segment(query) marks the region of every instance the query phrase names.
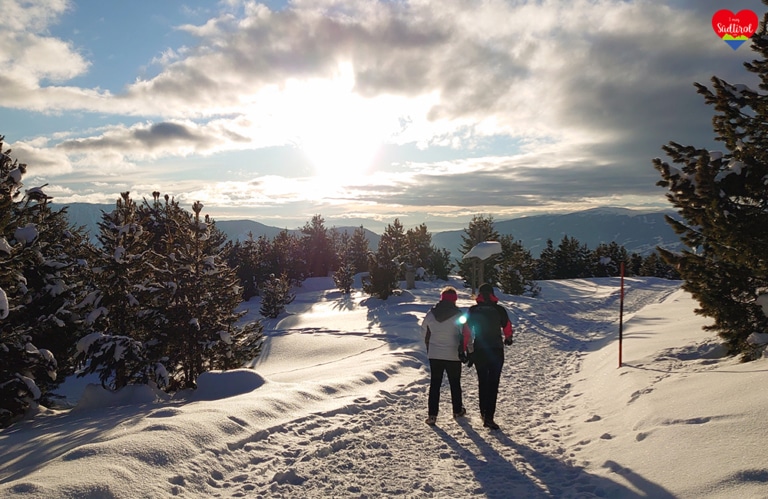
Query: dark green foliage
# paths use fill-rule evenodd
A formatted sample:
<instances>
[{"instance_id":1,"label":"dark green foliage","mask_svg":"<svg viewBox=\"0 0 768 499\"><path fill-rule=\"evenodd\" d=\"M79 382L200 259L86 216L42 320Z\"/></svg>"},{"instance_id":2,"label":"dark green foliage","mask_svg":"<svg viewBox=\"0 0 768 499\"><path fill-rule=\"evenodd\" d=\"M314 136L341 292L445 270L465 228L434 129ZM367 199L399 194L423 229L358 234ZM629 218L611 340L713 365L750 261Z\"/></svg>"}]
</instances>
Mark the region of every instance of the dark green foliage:
<instances>
[{"instance_id":1,"label":"dark green foliage","mask_svg":"<svg viewBox=\"0 0 768 499\"><path fill-rule=\"evenodd\" d=\"M625 274L626 276L630 261L630 256L624 247L614 242L607 244L600 244L594 251L592 257L594 263L593 268L593 275L596 277L614 277L620 275L622 262L625 267Z\"/></svg>"},{"instance_id":2,"label":"dark green foliage","mask_svg":"<svg viewBox=\"0 0 768 499\"><path fill-rule=\"evenodd\" d=\"M398 277L400 269L400 265L396 261L386 258L383 253L369 254L369 275L363 279L363 291L371 296L385 300L394 293L395 290L399 288L399 281Z\"/></svg>"},{"instance_id":3,"label":"dark green foliage","mask_svg":"<svg viewBox=\"0 0 768 499\"><path fill-rule=\"evenodd\" d=\"M337 265L336 256L331 239L327 230L324 225L324 218L320 215L315 215L301 230L302 234L301 241L305 256L307 275L311 277L327 277Z\"/></svg>"},{"instance_id":4,"label":"dark green foliage","mask_svg":"<svg viewBox=\"0 0 768 499\"><path fill-rule=\"evenodd\" d=\"M592 277L592 255L586 245L581 243L573 237L564 236L555 252L555 269L554 278L559 279L568 279L588 277Z\"/></svg>"},{"instance_id":5,"label":"dark green foliage","mask_svg":"<svg viewBox=\"0 0 768 499\"><path fill-rule=\"evenodd\" d=\"M350 294L353 284L355 271L351 264L342 264L339 268L333 275L334 282L337 288L344 294Z\"/></svg>"},{"instance_id":6,"label":"dark green foliage","mask_svg":"<svg viewBox=\"0 0 768 499\"><path fill-rule=\"evenodd\" d=\"M242 300L247 301L258 294L258 278L260 263L260 257L258 251L258 247L252 233L249 236L244 242L238 241L234 243L228 243L224 250L228 264L234 269L239 280L240 285L242 288Z\"/></svg>"},{"instance_id":7,"label":"dark green foliage","mask_svg":"<svg viewBox=\"0 0 768 499\"><path fill-rule=\"evenodd\" d=\"M98 373L103 385L111 389L118 389L128 384L152 382L169 391L195 387L197 377L206 370L239 367L258 354L260 348L261 324L236 325L245 312L234 312L242 300L242 290L234 270L226 263L224 237L209 217L201 217L202 204L194 203L192 213L187 212L172 198L153 192L153 199L137 207L127 192L121 195L113 212L104 213L99 238L101 246L94 256L94 291L87 301L91 309L86 321L95 331L80 342L78 358L86 373Z\"/></svg>"},{"instance_id":8,"label":"dark green foliage","mask_svg":"<svg viewBox=\"0 0 768 499\"><path fill-rule=\"evenodd\" d=\"M368 266L368 256L370 252L369 243L363 226L356 228L351 237L347 251L347 262L354 268L356 272L363 272L367 270Z\"/></svg>"},{"instance_id":9,"label":"dark green foliage","mask_svg":"<svg viewBox=\"0 0 768 499\"><path fill-rule=\"evenodd\" d=\"M742 354L745 360L752 359L757 351L749 340L752 333L768 331L768 319L754 300L768 290L768 209L768 190L765 185L768 174L768 95L768 38L764 21L752 40L752 47L759 57L744 67L760 79L759 90L729 83L717 77L712 78L712 88L696 83L697 90L714 109L713 128L716 138L725 146L725 153L670 142L663 150L672 161L672 165L658 158L652 162L663 178L657 183L668 190L667 198L679 213L680 219L666 218L688 248L678 253L658 249L661 257L678 271L684 280L684 287L700 303L697 313L714 319L714 324L707 328L718 332L732 354Z\"/></svg>"},{"instance_id":10,"label":"dark green foliage","mask_svg":"<svg viewBox=\"0 0 768 499\"><path fill-rule=\"evenodd\" d=\"M546 242L546 247L541 253L536 266L536 278L540 280L545 280L554 279L556 274L556 251L552 239L548 239Z\"/></svg>"},{"instance_id":11,"label":"dark green foliage","mask_svg":"<svg viewBox=\"0 0 768 499\"><path fill-rule=\"evenodd\" d=\"M500 236L494 227L493 216L475 215L471 220L462 237L462 241L461 252L462 256L468 253L473 247L482 242L489 241L499 241ZM496 266L498 259L494 256L479 264L476 259L461 259L457 260L458 272L467 287L472 287L475 279L482 277L483 282L493 283L498 281L498 271Z\"/></svg>"},{"instance_id":12,"label":"dark green foliage","mask_svg":"<svg viewBox=\"0 0 768 499\"><path fill-rule=\"evenodd\" d=\"M499 270L498 283L504 293L514 295L520 295L537 296L541 290L535 280L536 263L530 251L524 248L522 242L514 240L513 236L505 235L499 239L502 246L502 252L498 266Z\"/></svg>"},{"instance_id":13,"label":"dark green foliage","mask_svg":"<svg viewBox=\"0 0 768 499\"><path fill-rule=\"evenodd\" d=\"M73 247L79 232L67 227L61 212L52 212L47 204L50 198L44 194L42 188L30 188L22 195L22 179L27 166L11 159L10 150L2 151L4 138L0 136L0 427L7 426L34 404L44 398L48 389L54 387L59 374L70 372L71 366L67 357L72 351L70 342L79 334L80 317L75 310L75 303L84 293L82 283L77 280L79 265L77 259L78 249ZM61 356L62 362L58 364L52 350Z\"/></svg>"},{"instance_id":14,"label":"dark green foliage","mask_svg":"<svg viewBox=\"0 0 768 499\"><path fill-rule=\"evenodd\" d=\"M271 276L264 284L261 292L262 300L260 312L264 317L271 318L276 318L285 311L286 306L292 302L296 297L291 292L291 286L290 281L286 274L278 276Z\"/></svg>"},{"instance_id":15,"label":"dark green foliage","mask_svg":"<svg viewBox=\"0 0 768 499\"><path fill-rule=\"evenodd\" d=\"M451 261L450 251L444 248L439 249L432 245L430 254L425 267L428 274L438 279L444 280L448 280L450 272L454 269Z\"/></svg>"}]
</instances>

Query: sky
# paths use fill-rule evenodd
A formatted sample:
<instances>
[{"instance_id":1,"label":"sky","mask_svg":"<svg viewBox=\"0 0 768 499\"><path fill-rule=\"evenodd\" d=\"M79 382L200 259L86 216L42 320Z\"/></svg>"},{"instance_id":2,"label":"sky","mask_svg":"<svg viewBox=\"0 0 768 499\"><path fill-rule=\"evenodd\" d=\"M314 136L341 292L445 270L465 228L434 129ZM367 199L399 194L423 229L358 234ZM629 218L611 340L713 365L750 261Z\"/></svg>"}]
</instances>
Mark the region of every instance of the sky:
<instances>
[{"instance_id":1,"label":"sky","mask_svg":"<svg viewBox=\"0 0 768 499\"><path fill-rule=\"evenodd\" d=\"M678 282L647 277L625 279L622 362L618 365L619 278L542 281L540 297L498 295L515 328L514 345L507 347L495 420L502 429L493 432L484 427L479 416L475 369L462 367L463 401L468 417L454 420L447 379L442 386L437 426L426 426L429 367L419 324L446 282L417 281L416 286L384 301L362 294L358 281L351 295L342 295L328 278L311 278L296 290L296 299L278 319L264 319L266 341L261 355L246 369L201 374L196 391L166 396L145 386L130 387L111 394L87 378L68 379L60 390L72 407L45 407L0 433L0 495L23 499L66 497L482 497L654 499L764 497L768 464L764 426L768 400L753 388L763 384L768 358L746 363L726 356L714 333L701 329L712 321L694 314L697 304ZM452 282L459 291L458 307L466 308L474 302L457 278ZM245 320L260 319L258 297L242 305L249 310Z\"/></svg>"},{"instance_id":2,"label":"sky","mask_svg":"<svg viewBox=\"0 0 768 499\"><path fill-rule=\"evenodd\" d=\"M156 191L174 196L186 207L199 200L214 219L250 219L281 228L299 228L319 213L329 226L364 225L374 231L398 219L408 228L426 222L431 230L461 229L478 213L503 220L536 213L568 212L599 206L660 210L670 208L651 162L669 141L717 149L711 126L712 111L695 92L693 82L707 83L715 75L733 83L754 83L742 64L755 58L747 43L734 50L713 32L712 17L720 9L755 11L761 19L766 7L760 1L660 0L445 0L363 1L305 0L278 2L180 0L171 2L150 1L0 0L0 131L15 158L29 165L26 186L44 185L56 203L112 203L126 190L139 200Z\"/></svg>"}]
</instances>

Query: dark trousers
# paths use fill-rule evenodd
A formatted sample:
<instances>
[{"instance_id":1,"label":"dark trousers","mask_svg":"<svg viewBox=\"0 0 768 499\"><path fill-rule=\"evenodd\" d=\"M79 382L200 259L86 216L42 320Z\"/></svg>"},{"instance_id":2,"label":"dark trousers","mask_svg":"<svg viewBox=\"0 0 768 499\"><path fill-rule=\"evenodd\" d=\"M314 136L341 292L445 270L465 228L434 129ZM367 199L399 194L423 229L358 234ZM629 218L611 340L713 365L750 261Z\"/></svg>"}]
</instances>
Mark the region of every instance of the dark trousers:
<instances>
[{"instance_id":1,"label":"dark trousers","mask_svg":"<svg viewBox=\"0 0 768 499\"><path fill-rule=\"evenodd\" d=\"M499 356L490 356L480 362L475 362L478 380L479 402L480 410L482 417L487 420L493 420L495 415L497 399L502 369L504 361L503 355Z\"/></svg>"},{"instance_id":2,"label":"dark trousers","mask_svg":"<svg viewBox=\"0 0 768 499\"><path fill-rule=\"evenodd\" d=\"M462 364L458 361L454 361L435 359L429 359L431 374L428 403L428 414L431 416L437 416L439 408L440 390L443 378L443 373L447 372L451 393L452 404L454 413L460 412L463 406L462 399L462 391L460 381Z\"/></svg>"}]
</instances>

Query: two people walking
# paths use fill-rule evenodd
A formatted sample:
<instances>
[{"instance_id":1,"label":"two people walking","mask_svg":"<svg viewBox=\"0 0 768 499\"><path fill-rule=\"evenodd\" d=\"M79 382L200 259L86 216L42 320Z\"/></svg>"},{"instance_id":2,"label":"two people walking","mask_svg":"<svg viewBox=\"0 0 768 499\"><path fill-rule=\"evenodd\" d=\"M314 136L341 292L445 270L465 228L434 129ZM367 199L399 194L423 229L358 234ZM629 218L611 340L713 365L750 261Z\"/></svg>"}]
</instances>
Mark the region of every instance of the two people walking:
<instances>
[{"instance_id":1,"label":"two people walking","mask_svg":"<svg viewBox=\"0 0 768 499\"><path fill-rule=\"evenodd\" d=\"M475 303L464 316L456 305L457 293L453 287L443 288L440 301L427 314L422 323L422 332L427 349L431 373L427 424L436 424L443 373L447 372L450 386L454 417L460 417L466 414L462 401L461 376L461 363L466 362L468 366L474 365L477 373L480 411L484 426L494 430L500 428L494 419L501 374L504 361L504 346L512 344L514 331L506 309L500 305L491 285L486 283L480 286Z\"/></svg>"}]
</instances>

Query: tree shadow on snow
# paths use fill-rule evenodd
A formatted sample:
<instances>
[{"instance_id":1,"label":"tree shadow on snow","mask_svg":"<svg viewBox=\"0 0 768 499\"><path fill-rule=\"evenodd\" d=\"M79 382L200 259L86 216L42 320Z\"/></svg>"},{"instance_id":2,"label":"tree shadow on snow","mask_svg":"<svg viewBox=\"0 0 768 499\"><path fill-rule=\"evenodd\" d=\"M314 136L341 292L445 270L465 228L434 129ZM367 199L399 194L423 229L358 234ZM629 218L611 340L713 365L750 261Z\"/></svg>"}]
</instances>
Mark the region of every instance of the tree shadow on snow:
<instances>
[{"instance_id":1,"label":"tree shadow on snow","mask_svg":"<svg viewBox=\"0 0 768 499\"><path fill-rule=\"evenodd\" d=\"M481 490L474 491L490 499L497 499L513 497L537 498L566 497L608 497L616 499L638 499L652 497L656 499L673 499L674 495L662 487L613 462L608 462L603 466L618 474L632 484L633 489L608 478L590 474L580 468L565 463L553 457L547 456L527 446L515 442L500 430L481 435L467 422L462 420L461 425L478 450L479 455L461 445L450 435L438 427L434 427L435 431L465 463L473 473ZM491 438L501 445L517 452L513 462L498 452L490 442ZM520 469L532 470L533 478L524 473Z\"/></svg>"}]
</instances>

